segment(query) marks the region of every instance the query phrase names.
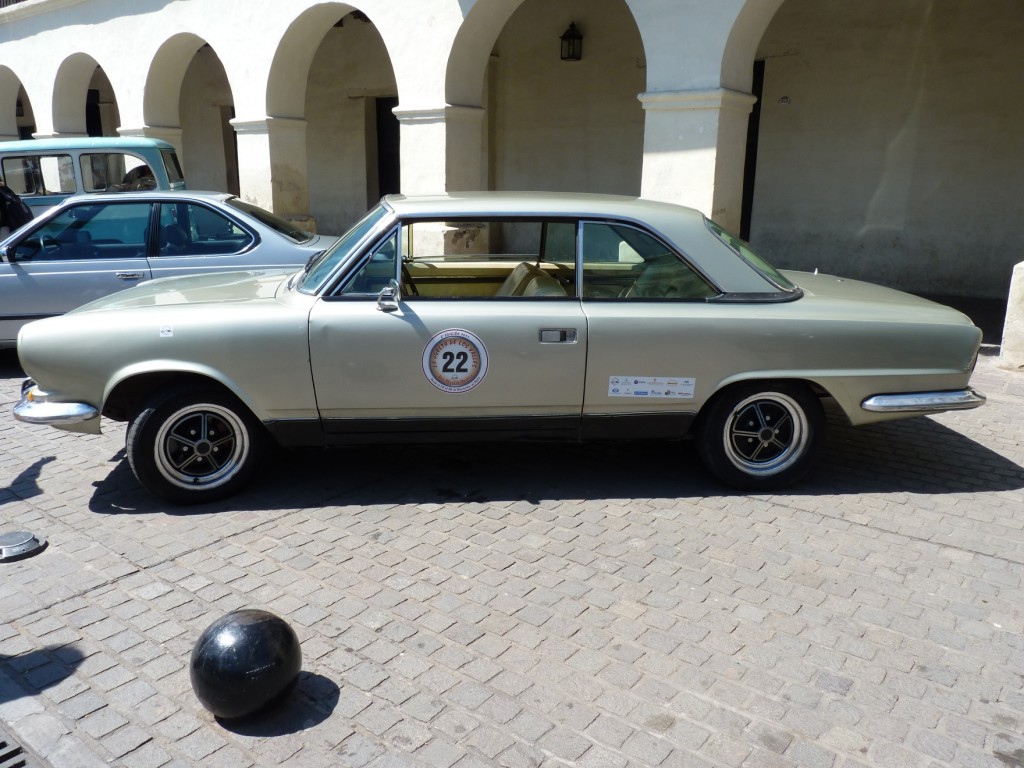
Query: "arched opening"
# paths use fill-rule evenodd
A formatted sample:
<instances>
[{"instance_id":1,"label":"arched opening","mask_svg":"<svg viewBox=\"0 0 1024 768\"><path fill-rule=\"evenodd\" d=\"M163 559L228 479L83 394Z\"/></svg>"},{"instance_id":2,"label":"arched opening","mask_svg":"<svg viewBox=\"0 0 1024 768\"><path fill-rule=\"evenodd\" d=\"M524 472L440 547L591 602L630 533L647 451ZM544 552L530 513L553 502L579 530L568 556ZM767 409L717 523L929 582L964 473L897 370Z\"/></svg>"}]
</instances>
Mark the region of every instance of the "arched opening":
<instances>
[{"instance_id":1,"label":"arched opening","mask_svg":"<svg viewBox=\"0 0 1024 768\"><path fill-rule=\"evenodd\" d=\"M480 142L462 141L459 133L450 131L448 168L481 166L480 183L490 189L535 189L639 194L643 163L644 115L637 97L646 87L646 61L642 37L625 0L593 0L584 5L566 0L498 0L473 6L457 36L446 74L446 99L450 105L486 108L486 118ZM582 36L582 55L579 61L561 60L561 37L573 22Z\"/></svg>"},{"instance_id":2,"label":"arched opening","mask_svg":"<svg viewBox=\"0 0 1024 768\"><path fill-rule=\"evenodd\" d=\"M34 129L34 117L31 104L18 76L6 66L0 66L0 140L14 140L20 138L31 138L31 133Z\"/></svg>"},{"instance_id":3,"label":"arched opening","mask_svg":"<svg viewBox=\"0 0 1024 768\"><path fill-rule=\"evenodd\" d=\"M70 56L63 62L58 70L54 88L53 103L54 132L58 135L103 136L116 136L120 121L116 98L109 80L104 71L90 55L77 53Z\"/></svg>"},{"instance_id":4,"label":"arched opening","mask_svg":"<svg viewBox=\"0 0 1024 768\"><path fill-rule=\"evenodd\" d=\"M756 55L764 64L764 82L750 238L754 246L780 266L835 272L930 295L1005 299L1023 228L1015 207L1024 190L1024 147L1018 139L1024 104L1010 95L1024 91L1019 41L1024 33L1024 14L1015 0L991 0L980 15L971 0L915 0L898 4L877 0L854 3L821 3L816 0L786 0L762 37Z\"/></svg>"},{"instance_id":5,"label":"arched opening","mask_svg":"<svg viewBox=\"0 0 1024 768\"><path fill-rule=\"evenodd\" d=\"M392 110L397 104L397 89L393 67L380 34L370 18L347 3L321 3L303 14L290 26L275 57L268 89L268 114L273 121L280 118L304 121L278 141L271 133L271 162L276 208L301 210L304 204L321 232L342 232L383 194L399 191L398 124ZM286 153L280 150L287 141L305 144L306 163L295 163L301 152Z\"/></svg>"},{"instance_id":6,"label":"arched opening","mask_svg":"<svg viewBox=\"0 0 1024 768\"><path fill-rule=\"evenodd\" d=\"M536 188L548 190L601 192L634 195L640 194L644 137L644 113L637 96L645 89L646 67L643 43L632 14L623 0L591 0L584 5L566 0L526 0L510 15L491 52L487 85L489 184L493 189L518 190ZM582 58L578 61L562 61L560 37L567 31L572 22L582 36Z\"/></svg>"},{"instance_id":7,"label":"arched opening","mask_svg":"<svg viewBox=\"0 0 1024 768\"><path fill-rule=\"evenodd\" d=\"M161 138L180 137L180 155L186 180L190 188L220 190L239 194L238 158L234 132L230 122L234 115L234 99L224 66L214 50L200 38L191 34L179 34L166 41L155 56L147 81L144 98L144 117L148 133Z\"/></svg>"}]
</instances>

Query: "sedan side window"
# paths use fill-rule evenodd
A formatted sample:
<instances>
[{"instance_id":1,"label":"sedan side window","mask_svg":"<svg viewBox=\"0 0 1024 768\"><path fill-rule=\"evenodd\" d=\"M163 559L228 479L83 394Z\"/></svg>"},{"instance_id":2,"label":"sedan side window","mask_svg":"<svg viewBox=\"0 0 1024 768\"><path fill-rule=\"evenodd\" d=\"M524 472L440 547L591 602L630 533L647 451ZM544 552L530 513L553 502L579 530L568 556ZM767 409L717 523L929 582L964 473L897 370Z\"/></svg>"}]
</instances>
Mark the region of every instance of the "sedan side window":
<instances>
[{"instance_id":1,"label":"sedan side window","mask_svg":"<svg viewBox=\"0 0 1024 768\"><path fill-rule=\"evenodd\" d=\"M515 218L473 220L423 221L404 224L401 237L401 272L403 295L408 300L431 299L564 300L575 295L576 221Z\"/></svg>"},{"instance_id":2,"label":"sedan side window","mask_svg":"<svg viewBox=\"0 0 1024 768\"><path fill-rule=\"evenodd\" d=\"M718 291L669 247L649 233L625 224L587 222L583 226L582 245L583 267L583 294L585 298L642 301L673 300L701 300L717 295Z\"/></svg>"},{"instance_id":3,"label":"sedan side window","mask_svg":"<svg viewBox=\"0 0 1024 768\"><path fill-rule=\"evenodd\" d=\"M222 255L238 253L251 246L254 238L249 232L218 212L198 204L182 202L161 204L159 222L158 257Z\"/></svg>"},{"instance_id":4,"label":"sedan side window","mask_svg":"<svg viewBox=\"0 0 1024 768\"><path fill-rule=\"evenodd\" d=\"M151 207L149 203L129 203L125 204L95 204L74 206L26 234L16 245L15 259L41 261L104 259L144 258L146 254L146 242Z\"/></svg>"}]
</instances>

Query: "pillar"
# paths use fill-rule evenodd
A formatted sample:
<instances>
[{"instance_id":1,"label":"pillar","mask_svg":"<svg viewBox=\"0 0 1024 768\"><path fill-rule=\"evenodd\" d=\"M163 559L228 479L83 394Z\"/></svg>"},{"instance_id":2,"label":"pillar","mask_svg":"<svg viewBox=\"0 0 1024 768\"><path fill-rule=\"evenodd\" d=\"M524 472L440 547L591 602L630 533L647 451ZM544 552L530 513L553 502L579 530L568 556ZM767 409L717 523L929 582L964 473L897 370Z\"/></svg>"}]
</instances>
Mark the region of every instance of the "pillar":
<instances>
[{"instance_id":1,"label":"pillar","mask_svg":"<svg viewBox=\"0 0 1024 768\"><path fill-rule=\"evenodd\" d=\"M236 133L241 197L247 201L269 210L309 231L315 231L315 221L310 213L306 135L306 121L302 119L273 117L256 120L231 119L230 123Z\"/></svg>"},{"instance_id":2,"label":"pillar","mask_svg":"<svg viewBox=\"0 0 1024 768\"><path fill-rule=\"evenodd\" d=\"M436 109L404 110L399 107L394 110L401 124L401 185L403 194L426 194L453 191L481 190L485 187L484 136L483 130L485 110L478 107L446 106Z\"/></svg>"},{"instance_id":3,"label":"pillar","mask_svg":"<svg viewBox=\"0 0 1024 768\"><path fill-rule=\"evenodd\" d=\"M688 206L699 210L727 229L738 233L742 211L743 174L747 129L750 111L756 100L752 95L724 89L694 91L658 91L641 94L639 98L645 110L645 133L642 196Z\"/></svg>"},{"instance_id":4,"label":"pillar","mask_svg":"<svg viewBox=\"0 0 1024 768\"><path fill-rule=\"evenodd\" d=\"M1016 265L1013 269L1003 331L1000 355L1000 366L1024 372L1024 261Z\"/></svg>"}]
</instances>

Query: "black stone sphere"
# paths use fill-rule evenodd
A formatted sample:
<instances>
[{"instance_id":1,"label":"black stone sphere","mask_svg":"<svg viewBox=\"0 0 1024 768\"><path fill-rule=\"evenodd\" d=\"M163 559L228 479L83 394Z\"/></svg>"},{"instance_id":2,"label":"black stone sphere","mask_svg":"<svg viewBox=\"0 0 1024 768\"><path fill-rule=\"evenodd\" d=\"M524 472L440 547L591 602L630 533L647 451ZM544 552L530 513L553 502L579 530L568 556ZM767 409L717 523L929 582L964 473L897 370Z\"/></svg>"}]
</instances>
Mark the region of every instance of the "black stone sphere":
<instances>
[{"instance_id":1,"label":"black stone sphere","mask_svg":"<svg viewBox=\"0 0 1024 768\"><path fill-rule=\"evenodd\" d=\"M300 644L294 631L283 619L266 611L246 609L228 613L210 625L202 634L194 646L190 663L190 677L193 690L202 705L219 718L232 719L252 714L279 702L289 694L297 681L302 664Z\"/></svg>"}]
</instances>

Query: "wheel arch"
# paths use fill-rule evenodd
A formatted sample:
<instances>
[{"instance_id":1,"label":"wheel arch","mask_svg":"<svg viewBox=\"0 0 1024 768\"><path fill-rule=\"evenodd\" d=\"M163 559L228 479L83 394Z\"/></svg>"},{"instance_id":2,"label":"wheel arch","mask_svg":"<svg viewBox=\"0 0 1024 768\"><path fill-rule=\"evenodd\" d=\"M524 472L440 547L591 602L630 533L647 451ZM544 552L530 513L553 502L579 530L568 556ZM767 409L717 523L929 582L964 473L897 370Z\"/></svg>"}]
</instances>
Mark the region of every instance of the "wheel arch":
<instances>
[{"instance_id":1,"label":"wheel arch","mask_svg":"<svg viewBox=\"0 0 1024 768\"><path fill-rule=\"evenodd\" d=\"M259 416L250 403L238 390L213 372L187 369L137 369L125 372L109 389L104 399L102 415L116 421L130 421L134 416L157 392L171 388L189 388L210 387L218 389L234 397L259 420Z\"/></svg>"},{"instance_id":2,"label":"wheel arch","mask_svg":"<svg viewBox=\"0 0 1024 768\"><path fill-rule=\"evenodd\" d=\"M713 404L738 387L753 384L763 385L769 387L775 384L782 384L803 386L811 394L820 399L833 397L829 390L814 379L801 376L770 372L757 372L750 374L742 374L724 379L706 400L698 412L695 422L695 427L708 412Z\"/></svg>"}]
</instances>

